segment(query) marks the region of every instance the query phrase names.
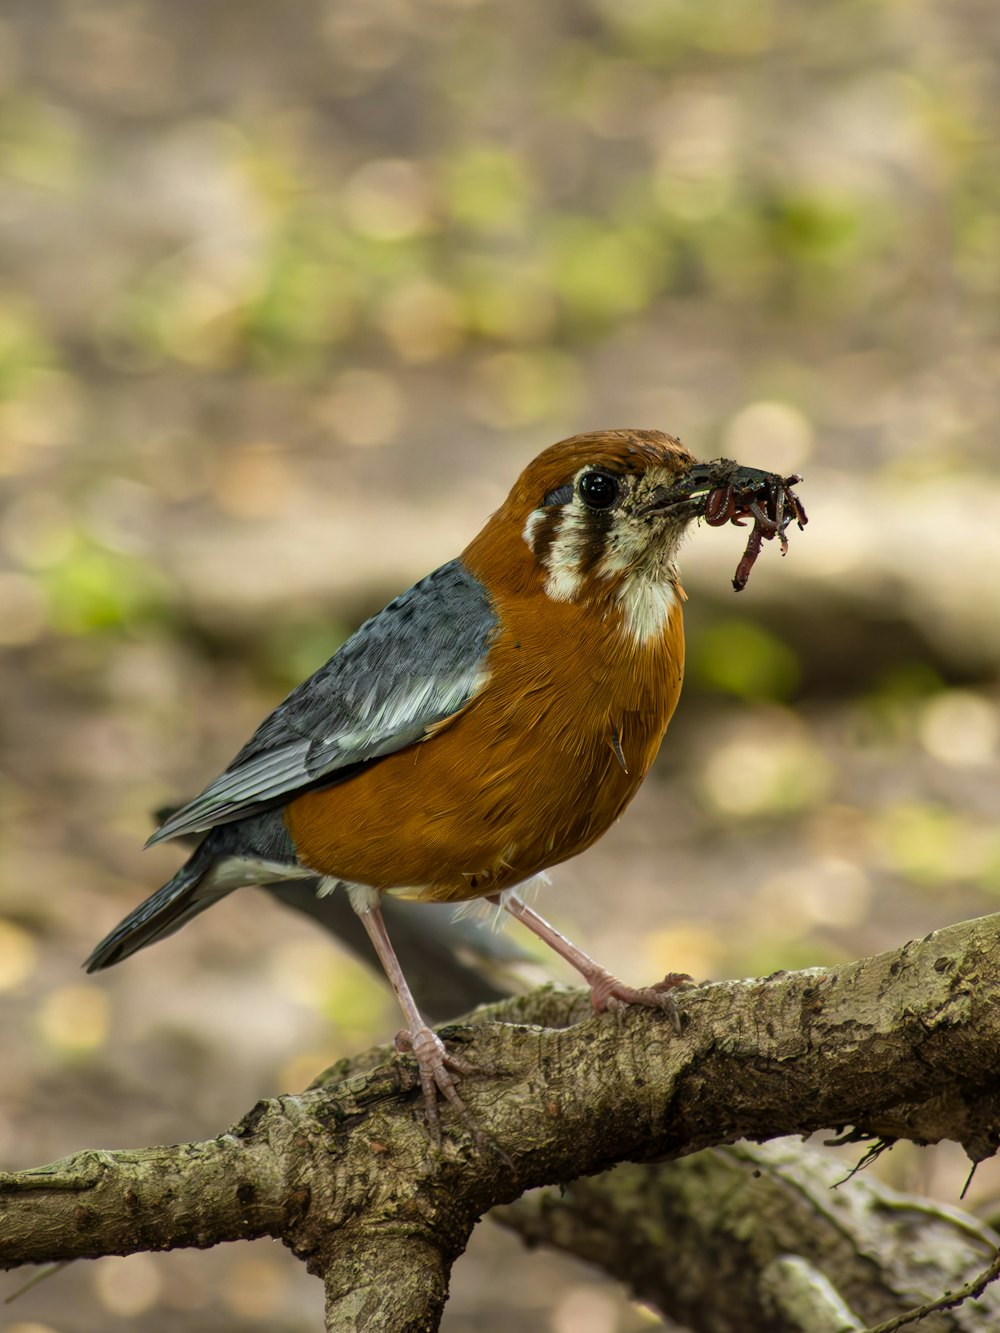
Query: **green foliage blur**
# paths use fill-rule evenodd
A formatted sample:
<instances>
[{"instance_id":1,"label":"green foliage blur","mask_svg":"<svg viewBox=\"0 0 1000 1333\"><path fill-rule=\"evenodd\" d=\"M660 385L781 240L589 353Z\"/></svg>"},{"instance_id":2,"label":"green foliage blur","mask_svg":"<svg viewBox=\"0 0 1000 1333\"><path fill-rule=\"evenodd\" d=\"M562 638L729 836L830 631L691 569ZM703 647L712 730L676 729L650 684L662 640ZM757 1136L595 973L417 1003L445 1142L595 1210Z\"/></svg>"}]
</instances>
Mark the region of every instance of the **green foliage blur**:
<instances>
[{"instance_id":1,"label":"green foliage blur","mask_svg":"<svg viewBox=\"0 0 1000 1333\"><path fill-rule=\"evenodd\" d=\"M665 2L547 6L544 20L526 5L383 3L292 8L277 52L267 8L177 11L162 3L39 6L58 22L39 35L15 8L0 24L0 175L10 243L0 279L0 470L17 488L42 486L76 510L97 478L115 476L148 488L155 504L242 505L230 478L211 475L221 450L262 428L235 411L240 386L281 384L288 418L265 426L280 469L295 468L317 450L406 444L411 381L461 400L446 428L500 439L520 431L538 439L595 421L594 367L622 335L655 343L676 320L721 358L718 367L645 368L647 387L701 399L688 415L709 445L754 397L787 401L815 434L832 426L834 437L808 449L835 467L837 429L885 464L896 450L827 403L824 365L835 360L846 391L882 396L917 373L943 396L912 442L978 463L983 447L939 330L942 311L962 310L961 327L985 339L997 316L999 215L994 83L972 5L950 11L948 43L890 3L841 3L807 16L789 4L743 0L705 8ZM184 599L157 550L108 551L103 533L85 532L51 563L38 554L14 513L10 610L0 637L13 644L45 632L104 633ZM769 661L759 634L736 680L708 667L711 687L787 697L795 666ZM192 473L177 462L187 450L201 456Z\"/></svg>"}]
</instances>

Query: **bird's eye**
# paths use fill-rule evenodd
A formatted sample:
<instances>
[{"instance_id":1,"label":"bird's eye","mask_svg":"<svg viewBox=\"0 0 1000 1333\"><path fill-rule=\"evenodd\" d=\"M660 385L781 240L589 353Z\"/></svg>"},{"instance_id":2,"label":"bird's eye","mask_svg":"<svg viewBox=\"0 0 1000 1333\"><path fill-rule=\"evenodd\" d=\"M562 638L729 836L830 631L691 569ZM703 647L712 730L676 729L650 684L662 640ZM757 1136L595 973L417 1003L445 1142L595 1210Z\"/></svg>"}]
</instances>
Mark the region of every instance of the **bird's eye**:
<instances>
[{"instance_id":1,"label":"bird's eye","mask_svg":"<svg viewBox=\"0 0 1000 1333\"><path fill-rule=\"evenodd\" d=\"M591 509L608 509L619 497L620 482L618 477L609 473L598 471L584 473L579 482L580 496Z\"/></svg>"}]
</instances>

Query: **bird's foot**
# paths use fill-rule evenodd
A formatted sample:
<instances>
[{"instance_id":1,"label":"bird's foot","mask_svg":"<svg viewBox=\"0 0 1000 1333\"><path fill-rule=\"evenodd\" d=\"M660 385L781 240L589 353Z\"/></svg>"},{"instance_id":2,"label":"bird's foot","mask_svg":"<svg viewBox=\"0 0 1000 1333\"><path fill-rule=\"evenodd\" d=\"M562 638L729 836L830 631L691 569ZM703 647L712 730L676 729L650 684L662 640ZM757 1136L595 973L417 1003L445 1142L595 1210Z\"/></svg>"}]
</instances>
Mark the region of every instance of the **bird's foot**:
<instances>
[{"instance_id":1,"label":"bird's foot","mask_svg":"<svg viewBox=\"0 0 1000 1333\"><path fill-rule=\"evenodd\" d=\"M479 1072L477 1068L460 1057L448 1052L442 1040L428 1026L421 1026L412 1031L404 1029L397 1034L394 1043L396 1051L411 1053L417 1061L423 1098L432 1139L439 1144L441 1136L438 1096L443 1096L478 1137L479 1133L466 1106L459 1093L452 1074L471 1075Z\"/></svg>"},{"instance_id":2,"label":"bird's foot","mask_svg":"<svg viewBox=\"0 0 1000 1333\"><path fill-rule=\"evenodd\" d=\"M638 1005L660 1010L668 1016L676 1032L681 1033L680 1019L673 992L678 988L691 983L692 979L687 973L670 973L659 982L647 987L635 988L624 983L610 973L603 971L591 980L592 1003L595 1013L603 1012L613 1004L626 1005Z\"/></svg>"}]
</instances>

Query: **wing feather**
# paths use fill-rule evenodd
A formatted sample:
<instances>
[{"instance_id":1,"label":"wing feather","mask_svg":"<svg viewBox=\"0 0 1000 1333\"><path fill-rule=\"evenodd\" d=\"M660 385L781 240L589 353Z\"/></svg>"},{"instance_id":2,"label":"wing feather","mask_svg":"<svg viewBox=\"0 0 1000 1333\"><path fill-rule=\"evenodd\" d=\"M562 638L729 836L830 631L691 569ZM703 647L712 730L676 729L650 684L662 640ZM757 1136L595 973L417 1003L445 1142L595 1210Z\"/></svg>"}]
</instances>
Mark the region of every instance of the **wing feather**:
<instances>
[{"instance_id":1,"label":"wing feather","mask_svg":"<svg viewBox=\"0 0 1000 1333\"><path fill-rule=\"evenodd\" d=\"M319 783L348 779L360 766L421 740L430 728L463 709L487 679L486 657L497 619L486 589L455 559L416 584L357 630L321 669L295 689L261 725L226 770L195 799L169 817L149 841L153 843L241 819Z\"/></svg>"}]
</instances>

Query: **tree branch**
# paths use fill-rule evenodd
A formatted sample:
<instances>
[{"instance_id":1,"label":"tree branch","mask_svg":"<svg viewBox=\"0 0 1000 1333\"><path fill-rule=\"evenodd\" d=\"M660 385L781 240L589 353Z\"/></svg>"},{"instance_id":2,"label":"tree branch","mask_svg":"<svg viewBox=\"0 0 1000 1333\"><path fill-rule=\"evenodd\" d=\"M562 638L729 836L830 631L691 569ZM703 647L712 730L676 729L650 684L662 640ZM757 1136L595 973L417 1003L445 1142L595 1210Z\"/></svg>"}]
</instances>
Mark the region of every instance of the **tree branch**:
<instances>
[{"instance_id":1,"label":"tree branch","mask_svg":"<svg viewBox=\"0 0 1000 1333\"><path fill-rule=\"evenodd\" d=\"M767 979L707 985L681 993L684 1028L679 1038L661 1015L635 1009L578 1022L586 1001L551 988L476 1012L476 1023L440 1029L453 1048L489 1075L465 1078L462 1092L486 1140L478 1140L445 1109L446 1142L438 1151L426 1135L413 1060L380 1049L338 1066L302 1095L263 1101L229 1133L209 1143L122 1153L83 1153L45 1169L0 1177L0 1263L7 1265L269 1235L281 1237L327 1284L331 1311L374 1308L386 1298L371 1288L372 1256L377 1252L381 1274L390 1249L400 1266L398 1291L407 1294L409 1315L372 1312L368 1327L434 1328L449 1269L480 1214L533 1188L600 1172L617 1162L673 1158L743 1137L761 1139L851 1124L860 1137L958 1140L975 1161L994 1152L1000 1119L994 1055L1000 1041L1000 917L950 927L897 950L836 969L779 974Z\"/></svg>"},{"instance_id":2,"label":"tree branch","mask_svg":"<svg viewBox=\"0 0 1000 1333\"><path fill-rule=\"evenodd\" d=\"M268 1145L224 1135L209 1142L115 1152L88 1150L39 1168L0 1175L0 1256L5 1267L66 1259L182 1247L206 1248L219 1242L280 1234L290 1225L302 1201L283 1176L284 1154L269 1151Z\"/></svg>"},{"instance_id":3,"label":"tree branch","mask_svg":"<svg viewBox=\"0 0 1000 1333\"><path fill-rule=\"evenodd\" d=\"M957 1278L977 1274L995 1255L999 1239L989 1227L932 1200L907 1197L869 1176L846 1179L843 1166L828 1155L788 1139L764 1145L742 1142L657 1166L626 1166L558 1189L538 1191L492 1213L494 1219L518 1232L530 1244L549 1244L601 1267L671 1319L699 1333L739 1333L758 1328L774 1333L809 1333L865 1327L953 1286ZM989 1288L980 1307L981 1327L1000 1327L1000 1288ZM938 1333L970 1327L966 1312L937 1322Z\"/></svg>"},{"instance_id":4,"label":"tree branch","mask_svg":"<svg viewBox=\"0 0 1000 1333\"><path fill-rule=\"evenodd\" d=\"M338 1244L324 1275L326 1294L326 1327L331 1330L405 1329L409 1333L437 1330L447 1296L450 1268L457 1254L447 1260L440 1247L421 1237L374 1230L348 1244Z\"/></svg>"}]
</instances>

